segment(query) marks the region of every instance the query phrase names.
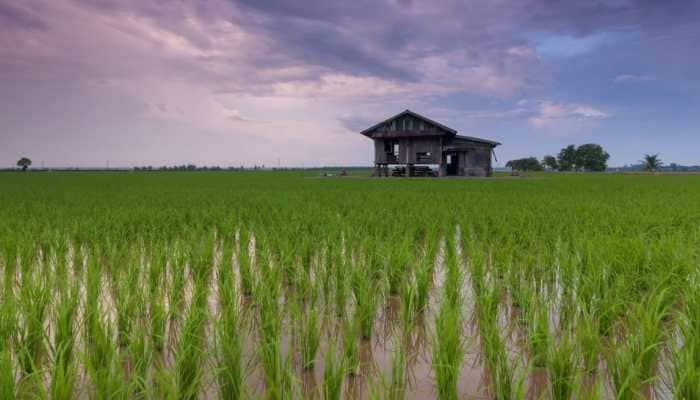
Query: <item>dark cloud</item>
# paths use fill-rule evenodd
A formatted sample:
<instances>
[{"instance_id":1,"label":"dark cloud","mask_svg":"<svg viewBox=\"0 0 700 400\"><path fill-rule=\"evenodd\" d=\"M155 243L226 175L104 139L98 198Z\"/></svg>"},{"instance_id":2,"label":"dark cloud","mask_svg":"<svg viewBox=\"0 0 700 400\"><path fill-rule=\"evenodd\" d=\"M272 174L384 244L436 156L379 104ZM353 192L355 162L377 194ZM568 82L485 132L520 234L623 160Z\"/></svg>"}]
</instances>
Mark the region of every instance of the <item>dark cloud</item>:
<instances>
[{"instance_id":1,"label":"dark cloud","mask_svg":"<svg viewBox=\"0 0 700 400\"><path fill-rule=\"evenodd\" d=\"M609 124L624 120L621 113L604 103L614 101L606 85L614 85L616 90L649 90L667 84L667 99L679 88L687 93L685 106L697 98L700 69L700 1L605 0L575 1L533 0L423 1L399 0L61 0L0 0L0 105L0 121L13 123L0 157L12 157L56 131L81 132L81 141L120 143L128 150L147 159L149 147L123 145L148 139L151 132L176 131L182 147L172 150L183 157L207 142L187 137L188 131L237 138L218 141L217 151L228 155L227 143L239 150L255 146L243 139L245 133L271 145L282 140L293 144L279 149L314 148L328 155L327 146L334 146L347 160L355 156L343 148L358 148L364 161L366 142L348 135L406 107L442 111L434 114L459 128L474 125L487 134L505 120L512 124L514 135L538 125L546 125L587 116L596 123ZM600 89L595 95L572 89L571 82ZM65 152L81 148L81 142L67 134ZM328 144L328 132L341 132L349 139ZM542 99L534 105L517 107L520 99ZM109 153L110 149L95 149L97 158ZM645 84L613 84L645 80ZM61 87L47 95L45 87ZM254 151L243 154L256 162ZM673 120L690 121L683 115ZM655 99L654 92L642 98ZM123 131L124 140L114 134ZM604 114L611 118L592 118Z\"/></svg>"},{"instance_id":2,"label":"dark cloud","mask_svg":"<svg viewBox=\"0 0 700 400\"><path fill-rule=\"evenodd\" d=\"M43 31L48 29L48 25L42 18L31 12L18 6L7 3L0 3L0 24L5 24L22 29L39 30Z\"/></svg>"},{"instance_id":3,"label":"dark cloud","mask_svg":"<svg viewBox=\"0 0 700 400\"><path fill-rule=\"evenodd\" d=\"M522 43L529 34L555 34L575 36L586 36L600 32L623 29L656 32L672 25L697 20L700 13L700 2L692 0L653 1L647 0L600 0L577 2L566 2L550 0L476 1L405 2L385 1L353 1L233 0L241 12L236 18L237 22L270 35L280 44L282 50L290 52L310 62L356 74L375 74L399 80L414 80L418 74L412 62L431 54L440 54L458 49L467 50L475 63L499 63L503 58L502 50Z\"/></svg>"}]
</instances>

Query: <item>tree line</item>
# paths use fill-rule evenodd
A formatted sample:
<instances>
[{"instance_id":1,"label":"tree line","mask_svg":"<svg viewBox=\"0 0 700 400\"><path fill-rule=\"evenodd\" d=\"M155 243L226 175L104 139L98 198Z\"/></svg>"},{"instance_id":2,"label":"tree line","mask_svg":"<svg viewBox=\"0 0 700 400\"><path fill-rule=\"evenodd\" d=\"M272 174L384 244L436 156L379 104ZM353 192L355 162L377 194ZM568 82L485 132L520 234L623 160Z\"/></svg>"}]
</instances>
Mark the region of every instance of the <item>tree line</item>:
<instances>
[{"instance_id":1,"label":"tree line","mask_svg":"<svg viewBox=\"0 0 700 400\"><path fill-rule=\"evenodd\" d=\"M570 145L561 149L557 156L547 155L541 161L534 157L530 157L507 161L506 166L519 171L541 171L546 169L557 171L575 171L598 172L605 171L610 155L605 151L601 145L591 143L578 146Z\"/></svg>"}]
</instances>

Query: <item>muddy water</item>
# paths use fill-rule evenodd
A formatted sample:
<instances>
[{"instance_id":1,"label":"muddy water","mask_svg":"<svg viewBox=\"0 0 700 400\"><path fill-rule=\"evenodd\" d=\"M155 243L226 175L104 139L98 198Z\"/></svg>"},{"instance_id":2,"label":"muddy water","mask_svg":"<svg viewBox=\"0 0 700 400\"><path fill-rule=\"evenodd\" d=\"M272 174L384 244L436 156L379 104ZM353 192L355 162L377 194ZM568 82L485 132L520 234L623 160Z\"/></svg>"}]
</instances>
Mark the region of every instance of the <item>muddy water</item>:
<instances>
[{"instance_id":1,"label":"muddy water","mask_svg":"<svg viewBox=\"0 0 700 400\"><path fill-rule=\"evenodd\" d=\"M400 308L400 299L396 297L386 297L376 319L372 339L359 341L360 365L359 374L347 376L344 383L344 397L351 399L368 399L372 387L380 387L383 378L386 388L390 385L392 365L392 360L399 346L403 346L406 359L406 385L404 393L406 399L427 399L436 397L436 392L431 359L431 338L440 332L431 332L438 307L444 276L442 261L444 250L444 243L438 253L428 310L417 318L408 337L403 337L399 320ZM465 278L463 292L465 300L465 311L463 331L465 342L465 355L460 374L458 390L461 399L490 399L488 371L484 367L479 345L478 328L472 315L473 305L469 280ZM299 380L298 385L303 398L318 398L322 388L324 372L324 352L328 349L330 339L339 344L338 327L326 327L316 360L314 369L305 371L300 368L298 360L294 360L294 366ZM254 365L246 383L254 396L263 395L265 386L262 368L258 365ZM255 359L256 338L249 336L246 340L246 358ZM283 354L288 354L290 347L289 329L284 329L281 341ZM247 302L249 309L247 313L251 315L255 312L251 303ZM546 388L546 380L541 386ZM251 334L256 335L254 328Z\"/></svg>"},{"instance_id":2,"label":"muddy water","mask_svg":"<svg viewBox=\"0 0 700 400\"><path fill-rule=\"evenodd\" d=\"M444 242L439 248L427 310L414 321L409 336L404 337L400 320L400 300L397 296L384 298L376 318L372 338L359 343L360 365L358 374L345 376L343 391L345 399L366 399L370 397L370 388L378 386L383 378L387 383L391 380L392 360L401 345L406 355L405 399L422 399L435 398L436 394L431 355L432 339L441 332L434 332L435 313L438 309L445 277L443 261ZM463 332L465 347L465 356L461 367L458 388L459 397L463 399L490 399L490 373L484 365L479 328L475 315L475 307L467 265L461 265L465 274L462 288L464 317ZM281 349L283 357L293 353L291 364L295 371L294 387L301 398L318 398L324 378L324 354L333 342L337 351L342 343L341 330L332 317L323 318L323 334L314 370L302 370L292 339L289 316L282 323ZM247 368L246 389L247 395L254 398L265 395L264 373L259 363L258 345L257 309L250 298L242 298L243 317L248 322L241 330L244 334L244 362ZM508 297L504 295L497 320L508 351L511 365L528 365L530 356L527 349L527 334L517 322L520 310L513 306ZM206 358L203 365L204 382L199 397L205 399L218 397L214 374L215 368L213 330L210 319L206 326ZM670 371L665 368L668 363L668 351L663 351L660 356L658 378L654 385L648 385L643 389L646 399L671 397ZM534 400L549 397L549 384L546 370L529 370L524 377L525 398ZM613 398L605 365L602 359L597 374L584 377L576 384L600 390L593 398ZM176 321L170 321L167 327L168 346L154 361L160 368L173 367L179 327ZM116 304L106 276L101 283L100 308L103 312L103 318L113 326L116 319ZM84 249L75 250L69 247L67 256L70 274L76 272L72 265L79 264L84 272L87 266L87 256ZM85 318L85 273L81 275L71 275L71 279L82 281L80 287L80 305L76 317L76 326L82 326ZM88 398L90 383L81 363L77 363L78 369L77 398ZM206 304L213 319L217 317L219 304L215 283L218 279L211 279L212 285ZM237 270L236 260L222 260L216 256L213 276L217 276L219 269L230 266ZM53 346L52 340L55 320L48 318L45 327L49 346ZM192 283L188 280L183 292L184 304L190 304L192 295ZM82 335L76 335L76 350L86 352ZM552 326L556 325L556 310L552 310ZM53 314L54 304L50 304L49 315ZM254 245L250 250L254 261ZM49 377L45 376L44 381L47 386ZM287 308L282 304L283 315ZM166 275L172 268L166 267ZM15 277L18 283L22 277Z\"/></svg>"},{"instance_id":3,"label":"muddy water","mask_svg":"<svg viewBox=\"0 0 700 400\"><path fill-rule=\"evenodd\" d=\"M393 358L399 345L404 348L406 360L405 399L427 399L437 397L431 359L431 338L440 332L431 331L440 299L441 290L445 277L443 261L444 241L438 251L428 309L415 322L409 337L402 336L399 318L400 299L396 297L387 297L375 321L372 339L359 341L360 367L358 373L345 377L343 396L350 399L366 399L370 397L370 390L381 386L383 380L385 389L390 385ZM479 332L473 312L474 306L471 291L471 282L465 277L462 293L465 300L464 308L465 312L463 330L465 342L465 355L457 390L461 399L492 399L489 389L489 374L484 365L480 347ZM313 370L302 370L298 359L294 360L298 388L303 398L319 398L324 378L324 352L329 348L329 341L340 342L337 336L339 327L326 327ZM265 388L264 375L261 366L253 363L247 379L248 394L254 396L263 395ZM540 373L528 377L528 399L538 399L547 389L546 374ZM499 318L513 359L521 354L518 337L507 323L508 318ZM246 338L245 359L256 360L257 331L251 328L251 335ZM288 355L291 347L288 327L284 327L281 340L282 353ZM254 306L248 298L244 303L246 307L246 314L254 321Z\"/></svg>"},{"instance_id":4,"label":"muddy water","mask_svg":"<svg viewBox=\"0 0 700 400\"><path fill-rule=\"evenodd\" d=\"M359 374L347 375L344 381L344 399L368 399L372 388L380 387L384 379L384 389L388 390L391 380L392 360L399 345L404 347L406 358L406 383L404 395L406 399L424 399L437 398L431 358L431 339L440 332L433 332L435 314L438 309L444 276L441 248L434 274L428 309L414 324L409 337L402 337L400 319L400 299L396 297L386 297L376 318L372 339L359 342L360 363ZM545 369L528 368L530 357L527 345L527 334L517 321L519 317L519 309L511 304L506 295L499 310L498 323L509 354L510 366L520 366L514 369L514 380L518 379L519 374L524 374L523 382L525 398L529 400L550 399L548 374ZM465 275L463 293L465 356L461 367L458 387L459 399L493 399L490 389L490 374L484 363L478 325L474 311L474 302L469 277ZM315 368L311 370L302 370L298 359L293 360L298 391L303 398L320 398L324 376L324 353L332 340L338 346L341 341L338 326L326 326L315 364ZM590 398L614 399L605 364L603 360L596 374L582 377L576 384L596 390ZM263 371L259 365L253 364L247 379L248 394L254 397L264 395L265 387ZM662 378L654 385L650 385L644 389L644 397L648 399L667 398L669 393ZM253 360L257 357L254 350L257 346L256 329L250 329L251 335L246 340L246 359ZM281 341L284 356L293 350L290 344L289 327L284 326ZM254 305L247 303L248 313L254 320ZM558 317L552 314L552 327ZM668 371L660 371L661 376L668 376ZM463 264L463 271L469 271Z\"/></svg>"}]
</instances>

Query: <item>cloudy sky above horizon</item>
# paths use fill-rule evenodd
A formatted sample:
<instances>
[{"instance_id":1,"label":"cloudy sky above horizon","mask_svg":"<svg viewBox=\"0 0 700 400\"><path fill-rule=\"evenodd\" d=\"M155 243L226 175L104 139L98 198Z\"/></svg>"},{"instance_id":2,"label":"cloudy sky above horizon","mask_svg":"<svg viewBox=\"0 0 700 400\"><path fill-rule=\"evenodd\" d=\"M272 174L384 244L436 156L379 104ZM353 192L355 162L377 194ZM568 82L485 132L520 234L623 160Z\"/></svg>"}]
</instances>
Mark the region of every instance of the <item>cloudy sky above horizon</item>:
<instances>
[{"instance_id":1,"label":"cloudy sky above horizon","mask_svg":"<svg viewBox=\"0 0 700 400\"><path fill-rule=\"evenodd\" d=\"M567 144L600 143L610 152L612 166L637 162L644 153L660 153L663 161L700 165L700 1L600 0L566 2L546 0L421 1L401 0L195 0L0 0L0 166L10 166L22 155L51 166L120 166L194 163L200 165L369 165L372 161L372 143L356 132L407 108L444 123L464 134L502 141L497 153L499 166L514 157L551 155Z\"/></svg>"}]
</instances>

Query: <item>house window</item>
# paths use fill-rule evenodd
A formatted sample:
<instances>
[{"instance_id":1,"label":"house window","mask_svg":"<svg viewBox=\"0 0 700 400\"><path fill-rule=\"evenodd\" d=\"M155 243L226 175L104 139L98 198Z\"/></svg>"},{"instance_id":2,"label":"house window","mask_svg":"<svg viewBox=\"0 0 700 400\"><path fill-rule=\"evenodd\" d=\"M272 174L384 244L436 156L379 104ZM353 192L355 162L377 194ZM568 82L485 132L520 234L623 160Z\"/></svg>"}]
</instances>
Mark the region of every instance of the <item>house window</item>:
<instances>
[{"instance_id":1,"label":"house window","mask_svg":"<svg viewBox=\"0 0 700 400\"><path fill-rule=\"evenodd\" d=\"M431 160L431 153L429 152L417 152L416 154L416 158L417 162L426 162Z\"/></svg>"},{"instance_id":2,"label":"house window","mask_svg":"<svg viewBox=\"0 0 700 400\"><path fill-rule=\"evenodd\" d=\"M384 143L384 150L387 155L390 156L398 157L399 153L399 141L395 140L386 140Z\"/></svg>"},{"instance_id":3,"label":"house window","mask_svg":"<svg viewBox=\"0 0 700 400\"><path fill-rule=\"evenodd\" d=\"M446 162L447 164L451 164L452 162L452 155L448 154L446 157Z\"/></svg>"}]
</instances>

